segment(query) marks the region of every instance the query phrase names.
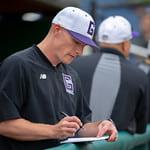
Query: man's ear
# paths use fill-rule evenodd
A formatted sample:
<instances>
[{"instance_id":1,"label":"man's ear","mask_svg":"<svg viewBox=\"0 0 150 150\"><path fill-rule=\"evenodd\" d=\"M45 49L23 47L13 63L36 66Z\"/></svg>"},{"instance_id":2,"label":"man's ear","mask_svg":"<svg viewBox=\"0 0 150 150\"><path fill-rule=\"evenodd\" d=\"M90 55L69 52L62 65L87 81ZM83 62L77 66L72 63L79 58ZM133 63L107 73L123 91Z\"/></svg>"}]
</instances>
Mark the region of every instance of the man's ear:
<instances>
[{"instance_id":1,"label":"man's ear","mask_svg":"<svg viewBox=\"0 0 150 150\"><path fill-rule=\"evenodd\" d=\"M61 26L56 24L52 24L52 28L54 33L58 33L61 29Z\"/></svg>"},{"instance_id":2,"label":"man's ear","mask_svg":"<svg viewBox=\"0 0 150 150\"><path fill-rule=\"evenodd\" d=\"M122 44L122 50L125 56L128 57L129 53L130 46L130 44L131 46L130 41L124 41Z\"/></svg>"}]
</instances>

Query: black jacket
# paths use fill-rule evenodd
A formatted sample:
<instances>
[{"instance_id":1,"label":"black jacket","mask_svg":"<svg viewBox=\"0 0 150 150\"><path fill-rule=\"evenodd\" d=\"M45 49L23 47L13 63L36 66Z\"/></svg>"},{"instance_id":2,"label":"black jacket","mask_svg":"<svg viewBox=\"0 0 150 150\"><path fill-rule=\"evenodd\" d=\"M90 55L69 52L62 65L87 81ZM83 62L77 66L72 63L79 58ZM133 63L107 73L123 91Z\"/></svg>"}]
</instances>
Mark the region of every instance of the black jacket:
<instances>
[{"instance_id":1,"label":"black jacket","mask_svg":"<svg viewBox=\"0 0 150 150\"><path fill-rule=\"evenodd\" d=\"M92 88L94 74L95 74L99 61L101 61L103 53L104 54L112 54L115 56L117 56L120 64L120 74L121 72L120 82L118 90L110 117L112 118L116 125L119 131L120 130L126 130L132 133L141 133L145 131L147 122L147 117L148 119L147 113L148 107L147 109L148 95L148 80L146 74L128 61L121 53L114 49L101 49L101 51L97 53L93 54L89 56L84 56L79 58L74 61L71 65L78 73L81 79L82 84L85 96L86 96L88 103L90 103L90 99ZM102 104L104 103L104 99L100 98L104 91L99 91L98 89L99 94L98 98ZM110 83L106 82L104 86L111 87ZM111 75L112 81L113 79L113 72ZM105 64L106 66L108 65L112 65L113 67L113 64ZM109 91L108 94L109 96Z\"/></svg>"}]
</instances>

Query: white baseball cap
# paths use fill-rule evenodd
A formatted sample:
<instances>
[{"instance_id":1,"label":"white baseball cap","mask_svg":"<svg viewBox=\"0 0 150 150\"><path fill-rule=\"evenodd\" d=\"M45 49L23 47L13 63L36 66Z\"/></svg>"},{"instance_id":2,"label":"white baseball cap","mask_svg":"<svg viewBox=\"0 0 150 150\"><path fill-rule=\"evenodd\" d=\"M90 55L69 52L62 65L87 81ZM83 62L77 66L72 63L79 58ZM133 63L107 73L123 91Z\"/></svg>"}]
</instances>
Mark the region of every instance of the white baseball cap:
<instances>
[{"instance_id":1,"label":"white baseball cap","mask_svg":"<svg viewBox=\"0 0 150 150\"><path fill-rule=\"evenodd\" d=\"M92 17L86 12L78 8L74 7L67 7L61 10L61 11L57 13L57 15L53 18L52 23L57 24L61 26L67 30L73 37L79 41L84 43L84 44L92 46L97 47L96 43L92 40L93 38L94 33L95 29L95 23Z\"/></svg>"},{"instance_id":2,"label":"white baseball cap","mask_svg":"<svg viewBox=\"0 0 150 150\"><path fill-rule=\"evenodd\" d=\"M124 41L132 39L134 37L138 36L138 32L132 32L132 28L131 25L127 19L121 16L111 16L107 18L103 21L102 22L99 26L98 29L97 41L100 42L115 44L120 43Z\"/></svg>"}]
</instances>

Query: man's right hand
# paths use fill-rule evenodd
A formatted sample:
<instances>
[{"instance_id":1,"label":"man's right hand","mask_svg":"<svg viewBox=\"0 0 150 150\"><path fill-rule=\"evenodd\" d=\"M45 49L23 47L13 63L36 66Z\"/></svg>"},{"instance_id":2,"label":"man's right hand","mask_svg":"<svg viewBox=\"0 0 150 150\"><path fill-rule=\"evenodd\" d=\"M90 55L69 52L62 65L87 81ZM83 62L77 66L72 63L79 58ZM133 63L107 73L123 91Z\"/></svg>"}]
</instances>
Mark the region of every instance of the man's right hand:
<instances>
[{"instance_id":1,"label":"man's right hand","mask_svg":"<svg viewBox=\"0 0 150 150\"><path fill-rule=\"evenodd\" d=\"M58 139L63 139L74 136L78 129L82 126L82 122L81 121L78 117L74 116L68 116L66 117L65 117L55 125L54 126L54 130L53 130L55 135L54 136Z\"/></svg>"}]
</instances>

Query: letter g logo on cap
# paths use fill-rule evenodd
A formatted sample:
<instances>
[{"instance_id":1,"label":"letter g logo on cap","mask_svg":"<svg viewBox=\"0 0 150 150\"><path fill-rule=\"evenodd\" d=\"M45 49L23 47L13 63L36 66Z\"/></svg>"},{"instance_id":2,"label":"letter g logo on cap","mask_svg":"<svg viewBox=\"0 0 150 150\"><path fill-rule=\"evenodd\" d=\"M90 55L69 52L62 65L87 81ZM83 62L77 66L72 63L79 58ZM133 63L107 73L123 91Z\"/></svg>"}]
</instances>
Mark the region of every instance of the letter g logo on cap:
<instances>
[{"instance_id":1,"label":"letter g logo on cap","mask_svg":"<svg viewBox=\"0 0 150 150\"><path fill-rule=\"evenodd\" d=\"M92 36L93 36L95 28L95 26L94 22L90 21L87 33L91 35Z\"/></svg>"}]
</instances>

